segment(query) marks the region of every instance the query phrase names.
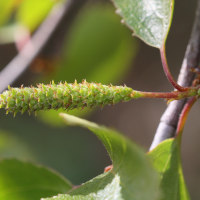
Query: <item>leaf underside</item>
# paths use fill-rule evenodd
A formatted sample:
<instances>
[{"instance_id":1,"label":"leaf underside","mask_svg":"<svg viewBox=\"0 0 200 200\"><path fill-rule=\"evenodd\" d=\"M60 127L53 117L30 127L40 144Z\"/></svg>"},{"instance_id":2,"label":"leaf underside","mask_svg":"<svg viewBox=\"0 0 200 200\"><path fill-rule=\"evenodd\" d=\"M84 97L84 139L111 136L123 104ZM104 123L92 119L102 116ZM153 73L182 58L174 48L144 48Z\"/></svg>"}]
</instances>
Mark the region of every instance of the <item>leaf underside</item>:
<instances>
[{"instance_id":1,"label":"leaf underside","mask_svg":"<svg viewBox=\"0 0 200 200\"><path fill-rule=\"evenodd\" d=\"M172 0L112 0L115 5L117 9L117 13L121 16L128 27L134 31L134 35L138 36L141 39L148 44L155 47L160 48L165 42L171 23L171 21L173 13L174 1Z\"/></svg>"},{"instance_id":2,"label":"leaf underside","mask_svg":"<svg viewBox=\"0 0 200 200\"><path fill-rule=\"evenodd\" d=\"M67 194L60 195L56 197L50 198L47 200L51 200L86 199L107 199L128 200L132 199L137 200L156 200L158 196L158 188L157 175L150 165L149 161L147 157L143 151L138 146L134 144L129 140L113 130L108 129L102 126L99 126L96 124L82 119L62 113L60 115L68 125L77 125L85 127L92 131L95 135L99 138L106 148L112 160L113 164L113 169L93 179L82 185L76 189L71 191Z\"/></svg>"}]
</instances>

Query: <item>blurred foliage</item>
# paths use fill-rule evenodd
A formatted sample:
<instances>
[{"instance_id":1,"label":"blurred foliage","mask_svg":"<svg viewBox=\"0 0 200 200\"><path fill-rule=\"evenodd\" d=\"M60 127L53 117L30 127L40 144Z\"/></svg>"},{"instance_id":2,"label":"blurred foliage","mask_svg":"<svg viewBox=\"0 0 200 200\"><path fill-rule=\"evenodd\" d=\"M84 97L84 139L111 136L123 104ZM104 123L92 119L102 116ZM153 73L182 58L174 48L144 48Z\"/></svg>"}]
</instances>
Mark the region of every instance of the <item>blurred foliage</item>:
<instances>
[{"instance_id":1,"label":"blurred foliage","mask_svg":"<svg viewBox=\"0 0 200 200\"><path fill-rule=\"evenodd\" d=\"M62 0L29 0L1 0L0 3L0 43L9 43L14 42L16 38L16 34L21 34L21 32L20 32L22 28L28 32L34 32L42 22L45 18L49 12L56 3L61 3L64 1Z\"/></svg>"},{"instance_id":2,"label":"blurred foliage","mask_svg":"<svg viewBox=\"0 0 200 200\"><path fill-rule=\"evenodd\" d=\"M115 84L120 82L128 71L130 67L130 64L137 52L138 46L137 39L131 37L131 32L124 26L120 25L120 18L114 12L114 8L108 5L98 4L94 6L86 6L78 16L68 33L68 36L65 41L61 59L57 64L55 71L49 75L42 78L38 81L47 84L52 80L54 80L56 84L61 81L66 81L69 83L73 83L76 78L78 83L85 79L89 82L99 82L103 84ZM56 113L60 112L62 110L55 111L41 112L38 114L40 118L51 125L63 125ZM89 113L89 109L80 110L69 111L69 113L78 116L83 116Z\"/></svg>"},{"instance_id":3,"label":"blurred foliage","mask_svg":"<svg viewBox=\"0 0 200 200\"><path fill-rule=\"evenodd\" d=\"M17 0L1 0L0 3L0 26L1 26L7 22L10 18L12 14L12 12L14 8L16 1Z\"/></svg>"},{"instance_id":4,"label":"blurred foliage","mask_svg":"<svg viewBox=\"0 0 200 200\"><path fill-rule=\"evenodd\" d=\"M55 195L59 193L66 193L72 189L72 184L63 177L57 173L50 170L40 165L35 165L31 163L27 162L23 162L19 160L13 159L4 159L0 161L0 198L6 200L28 200L26 199L33 200L39 199L42 197L47 197Z\"/></svg>"},{"instance_id":5,"label":"blurred foliage","mask_svg":"<svg viewBox=\"0 0 200 200\"><path fill-rule=\"evenodd\" d=\"M51 0L29 0L24 0L20 5L16 13L16 22L20 23L21 24L30 30L31 32L35 30L40 24L46 16L53 6L57 1Z\"/></svg>"},{"instance_id":6,"label":"blurred foliage","mask_svg":"<svg viewBox=\"0 0 200 200\"><path fill-rule=\"evenodd\" d=\"M0 156L3 157L8 157L12 156L25 159L31 160L35 160L35 156L29 146L27 146L25 142L21 139L19 139L16 135L9 133L11 132L3 131L1 129L0 134Z\"/></svg>"}]
</instances>

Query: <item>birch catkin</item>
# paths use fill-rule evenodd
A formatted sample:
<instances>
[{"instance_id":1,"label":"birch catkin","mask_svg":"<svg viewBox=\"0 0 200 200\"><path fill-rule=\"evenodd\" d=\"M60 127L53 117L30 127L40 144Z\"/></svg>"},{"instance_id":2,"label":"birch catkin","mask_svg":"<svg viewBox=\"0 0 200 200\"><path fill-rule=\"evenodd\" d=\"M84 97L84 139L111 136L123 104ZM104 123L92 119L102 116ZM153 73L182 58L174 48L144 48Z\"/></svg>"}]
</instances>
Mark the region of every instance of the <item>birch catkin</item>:
<instances>
[{"instance_id":1,"label":"birch catkin","mask_svg":"<svg viewBox=\"0 0 200 200\"><path fill-rule=\"evenodd\" d=\"M35 87L28 87L14 88L8 87L8 90L4 92L0 95L0 108L4 108L9 112L15 114L20 111L22 113L27 112L31 113L32 111L36 113L41 110L57 109L61 108L71 110L71 109L88 107L91 108L95 106L99 106L103 107L104 105L115 104L121 101L128 101L133 98L137 98L137 93L135 90L133 96L133 89L125 86L121 86L103 85L99 83L89 83L84 80L82 83L77 84L77 82L70 84L66 82L56 85L53 81L49 85L39 84Z\"/></svg>"}]
</instances>

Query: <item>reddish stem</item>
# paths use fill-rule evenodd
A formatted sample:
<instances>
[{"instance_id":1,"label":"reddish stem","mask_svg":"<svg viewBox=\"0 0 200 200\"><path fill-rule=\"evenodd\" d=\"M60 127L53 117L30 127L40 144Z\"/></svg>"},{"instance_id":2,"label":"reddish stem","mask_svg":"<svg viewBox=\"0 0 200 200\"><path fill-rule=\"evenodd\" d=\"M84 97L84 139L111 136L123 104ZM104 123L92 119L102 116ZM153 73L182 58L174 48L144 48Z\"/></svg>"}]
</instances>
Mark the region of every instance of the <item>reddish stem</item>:
<instances>
[{"instance_id":1,"label":"reddish stem","mask_svg":"<svg viewBox=\"0 0 200 200\"><path fill-rule=\"evenodd\" d=\"M180 137L181 139L181 137L185 123L189 112L193 105L196 101L198 98L198 96L194 96L194 97L189 98L184 107L179 118L178 124L175 137L181 136Z\"/></svg>"},{"instance_id":2,"label":"reddish stem","mask_svg":"<svg viewBox=\"0 0 200 200\"><path fill-rule=\"evenodd\" d=\"M178 99L180 95L178 92L165 93L157 92L140 92L143 96L144 94L143 98L158 98L173 99Z\"/></svg>"},{"instance_id":3,"label":"reddish stem","mask_svg":"<svg viewBox=\"0 0 200 200\"><path fill-rule=\"evenodd\" d=\"M154 92L150 92L134 91L131 95L132 97L137 96L135 97L150 98L160 98L171 99L175 99L180 100L180 99L192 97L198 95L199 86L197 87L191 87L187 89L189 90L181 92L179 91L175 91L170 93Z\"/></svg>"},{"instance_id":4,"label":"reddish stem","mask_svg":"<svg viewBox=\"0 0 200 200\"><path fill-rule=\"evenodd\" d=\"M161 60L162 62L164 71L169 81L174 87L175 88L179 91L187 91L188 88L183 87L178 84L173 78L170 72L167 61L166 56L165 47L165 43L160 49Z\"/></svg>"}]
</instances>

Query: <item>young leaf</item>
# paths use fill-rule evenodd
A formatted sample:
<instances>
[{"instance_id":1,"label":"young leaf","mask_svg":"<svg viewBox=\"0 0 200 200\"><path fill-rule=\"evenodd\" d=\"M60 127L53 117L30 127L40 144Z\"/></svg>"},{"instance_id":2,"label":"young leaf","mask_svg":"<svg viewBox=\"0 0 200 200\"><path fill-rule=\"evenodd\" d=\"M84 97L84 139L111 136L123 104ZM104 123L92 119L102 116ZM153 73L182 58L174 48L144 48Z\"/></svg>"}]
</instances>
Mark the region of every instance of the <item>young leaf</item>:
<instances>
[{"instance_id":1,"label":"young leaf","mask_svg":"<svg viewBox=\"0 0 200 200\"><path fill-rule=\"evenodd\" d=\"M27 162L23 162L15 159L4 159L0 161L0 199L7 200L34 200L38 199L38 200L42 197L49 197L53 195L57 195L59 193L65 193L69 191L72 187L71 183L69 182L61 176L50 170L41 166L37 166L33 164Z\"/></svg>"},{"instance_id":2,"label":"young leaf","mask_svg":"<svg viewBox=\"0 0 200 200\"><path fill-rule=\"evenodd\" d=\"M134 35L135 35L142 39L143 41L152 46L159 48L164 44L170 27L173 13L174 1L172 0L161 0L157 1L153 0L112 0L115 5L117 8L117 13L122 16L123 19L127 26L134 31Z\"/></svg>"},{"instance_id":3,"label":"young leaf","mask_svg":"<svg viewBox=\"0 0 200 200\"><path fill-rule=\"evenodd\" d=\"M154 149L148 154L152 160L154 166L160 174L160 187L162 191L162 196L161 200L190 200L184 180L183 174L182 171L180 155L180 145L177 137L174 139L168 139L161 143Z\"/></svg>"},{"instance_id":4,"label":"young leaf","mask_svg":"<svg viewBox=\"0 0 200 200\"><path fill-rule=\"evenodd\" d=\"M84 184L76 189L71 191L67 194L60 195L56 197L50 198L48 200L68 200L89 199L119 199L128 200L132 199L137 200L156 200L158 196L158 188L157 175L151 166L144 152L136 145L126 138L115 131L85 120L62 113L60 115L68 125L77 125L85 127L92 131L102 142L106 148L112 160L113 164L113 169L110 171L99 176Z\"/></svg>"}]
</instances>

